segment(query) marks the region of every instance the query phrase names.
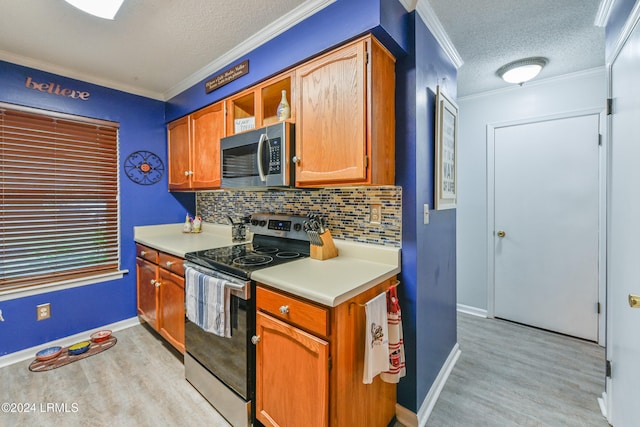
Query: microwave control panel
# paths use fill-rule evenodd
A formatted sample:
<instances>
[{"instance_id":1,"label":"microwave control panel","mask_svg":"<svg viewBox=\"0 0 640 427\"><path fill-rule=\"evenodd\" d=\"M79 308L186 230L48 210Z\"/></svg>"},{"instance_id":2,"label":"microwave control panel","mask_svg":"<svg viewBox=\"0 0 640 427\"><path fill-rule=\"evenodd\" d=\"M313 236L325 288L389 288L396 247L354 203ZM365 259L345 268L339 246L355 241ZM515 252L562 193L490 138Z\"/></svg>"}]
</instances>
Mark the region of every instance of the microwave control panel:
<instances>
[{"instance_id":1,"label":"microwave control panel","mask_svg":"<svg viewBox=\"0 0 640 427\"><path fill-rule=\"evenodd\" d=\"M281 140L280 138L273 138L269 140L269 167L268 174L280 174L281 172L282 153Z\"/></svg>"}]
</instances>

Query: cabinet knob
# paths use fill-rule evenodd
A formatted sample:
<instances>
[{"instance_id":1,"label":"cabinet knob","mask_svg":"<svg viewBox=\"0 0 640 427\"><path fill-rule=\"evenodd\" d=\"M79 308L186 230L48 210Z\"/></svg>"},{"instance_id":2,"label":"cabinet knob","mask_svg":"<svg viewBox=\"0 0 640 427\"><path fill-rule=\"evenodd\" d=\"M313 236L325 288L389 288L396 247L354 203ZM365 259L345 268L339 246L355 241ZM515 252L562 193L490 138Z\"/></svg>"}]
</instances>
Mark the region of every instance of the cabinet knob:
<instances>
[{"instance_id":1,"label":"cabinet knob","mask_svg":"<svg viewBox=\"0 0 640 427\"><path fill-rule=\"evenodd\" d=\"M193 171L185 171L185 176L188 176L186 177L193 175Z\"/></svg>"},{"instance_id":2,"label":"cabinet knob","mask_svg":"<svg viewBox=\"0 0 640 427\"><path fill-rule=\"evenodd\" d=\"M261 340L260 336L255 335L251 338L251 342L255 345L257 345L260 341Z\"/></svg>"},{"instance_id":3,"label":"cabinet knob","mask_svg":"<svg viewBox=\"0 0 640 427\"><path fill-rule=\"evenodd\" d=\"M175 262L169 261L168 260L165 264L169 269L174 263Z\"/></svg>"},{"instance_id":4,"label":"cabinet knob","mask_svg":"<svg viewBox=\"0 0 640 427\"><path fill-rule=\"evenodd\" d=\"M154 279L151 279L150 283L156 287L157 288L159 288L161 284L162 283Z\"/></svg>"},{"instance_id":5,"label":"cabinet knob","mask_svg":"<svg viewBox=\"0 0 640 427\"><path fill-rule=\"evenodd\" d=\"M140 256L144 257L146 255L146 251L141 251L140 254Z\"/></svg>"},{"instance_id":6,"label":"cabinet knob","mask_svg":"<svg viewBox=\"0 0 640 427\"><path fill-rule=\"evenodd\" d=\"M294 164L298 164L301 160L298 156L293 156L292 161Z\"/></svg>"},{"instance_id":7,"label":"cabinet knob","mask_svg":"<svg viewBox=\"0 0 640 427\"><path fill-rule=\"evenodd\" d=\"M284 305L280 307L279 310L281 314L285 315L289 313L289 307L286 305Z\"/></svg>"}]
</instances>

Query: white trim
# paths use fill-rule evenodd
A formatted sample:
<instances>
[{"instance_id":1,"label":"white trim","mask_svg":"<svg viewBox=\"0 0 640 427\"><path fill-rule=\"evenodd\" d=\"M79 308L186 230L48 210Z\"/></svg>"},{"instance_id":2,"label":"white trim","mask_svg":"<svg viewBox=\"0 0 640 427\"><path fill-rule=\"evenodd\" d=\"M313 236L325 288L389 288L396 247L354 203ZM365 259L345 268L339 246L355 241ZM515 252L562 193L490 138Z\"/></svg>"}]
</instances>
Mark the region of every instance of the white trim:
<instances>
[{"instance_id":1,"label":"white trim","mask_svg":"<svg viewBox=\"0 0 640 427\"><path fill-rule=\"evenodd\" d=\"M456 343L447 359L442 367L417 413L419 427L425 427L429 417L445 384L461 354L458 343Z\"/></svg>"},{"instance_id":2,"label":"white trim","mask_svg":"<svg viewBox=\"0 0 640 427\"><path fill-rule=\"evenodd\" d=\"M570 80L583 77L588 77L597 74L606 72L606 67L604 66L594 68L542 79L533 80L522 85L528 87L533 87L537 86L565 80ZM457 99L458 104L464 101L473 100L479 98L487 97L509 92L521 90L521 85L510 85L510 86L479 93L464 96Z\"/></svg>"},{"instance_id":3,"label":"white trim","mask_svg":"<svg viewBox=\"0 0 640 427\"><path fill-rule=\"evenodd\" d=\"M108 281L120 279L126 274L128 273L128 270L122 270L115 272L96 275L79 279L74 279L46 284L31 286L27 288L21 288L3 291L0 295L0 302L10 300L62 290L67 289L95 284Z\"/></svg>"},{"instance_id":4,"label":"white trim","mask_svg":"<svg viewBox=\"0 0 640 427\"><path fill-rule=\"evenodd\" d=\"M75 279L34 286L29 287L3 291L0 295L0 302L10 300L36 295L72 288L90 285L113 280L121 279L123 275L128 273L128 270L122 270L115 272L96 275L79 279Z\"/></svg>"},{"instance_id":5,"label":"white trim","mask_svg":"<svg viewBox=\"0 0 640 427\"><path fill-rule=\"evenodd\" d=\"M411 11L415 10L416 6L418 0L399 0L400 2L405 8L408 12L413 12Z\"/></svg>"},{"instance_id":6,"label":"white trim","mask_svg":"<svg viewBox=\"0 0 640 427\"><path fill-rule=\"evenodd\" d=\"M463 313L479 317L486 318L488 317L487 312L487 311L488 310L457 303L457 311Z\"/></svg>"},{"instance_id":7,"label":"white trim","mask_svg":"<svg viewBox=\"0 0 640 427\"><path fill-rule=\"evenodd\" d=\"M601 0L594 22L594 25L598 27L606 27L614 4L615 0Z\"/></svg>"},{"instance_id":8,"label":"white trim","mask_svg":"<svg viewBox=\"0 0 640 427\"><path fill-rule=\"evenodd\" d=\"M615 60L628 39L633 31L634 28L640 20L640 2L636 2L634 6L627 19L623 28L620 32L617 39L612 48L609 54L606 59L607 64L612 64Z\"/></svg>"},{"instance_id":9,"label":"white trim","mask_svg":"<svg viewBox=\"0 0 640 427\"><path fill-rule=\"evenodd\" d=\"M609 419L607 415L608 411L607 410L607 395L606 391L602 393L602 397L598 397L597 399L601 412L601 413L606 420L609 421Z\"/></svg>"},{"instance_id":10,"label":"white trim","mask_svg":"<svg viewBox=\"0 0 640 427\"><path fill-rule=\"evenodd\" d=\"M427 0L418 0L416 8L418 14L422 19L443 50L454 66L458 69L462 66L464 62L453 44L432 7L430 5Z\"/></svg>"},{"instance_id":11,"label":"white trim","mask_svg":"<svg viewBox=\"0 0 640 427\"><path fill-rule=\"evenodd\" d=\"M283 16L279 19L250 37L244 42L219 57L171 88L163 94L164 101L170 99L197 84L220 69L252 51L268 41L272 39L336 1L337 0L310 0L304 2L302 5Z\"/></svg>"},{"instance_id":12,"label":"white trim","mask_svg":"<svg viewBox=\"0 0 640 427\"><path fill-rule=\"evenodd\" d=\"M27 349L22 350L0 357L0 368L8 366L22 361L34 359L34 355L41 349L53 346L59 346L66 347L80 341L88 339L90 335L94 332L105 329L108 329L114 332L134 326L139 325L140 321L138 317L133 317L121 321L95 328L70 336L38 345Z\"/></svg>"},{"instance_id":13,"label":"white trim","mask_svg":"<svg viewBox=\"0 0 640 427\"><path fill-rule=\"evenodd\" d=\"M48 62L27 57L1 50L0 51L0 60L23 66L28 67L47 72L93 84L125 92L131 94L138 95L153 99L164 101L161 93L147 90L137 87L131 86L105 79L102 79L90 74L79 72L70 68L52 64Z\"/></svg>"},{"instance_id":14,"label":"white trim","mask_svg":"<svg viewBox=\"0 0 640 427\"><path fill-rule=\"evenodd\" d=\"M536 123L553 120L570 118L591 115L599 115L599 131L602 136L602 146L599 152L599 191L600 203L606 203L606 196L601 193L607 189L606 177L608 157L607 140L602 118L604 111L600 108L590 108L588 109L578 110L541 116L532 117L488 124L486 137L487 149L487 227L486 231L487 241L487 317L491 318L495 317L495 254L494 247L495 209L494 205L495 197L495 130L504 127ZM604 347L606 334L601 332L606 324L606 276L602 270L606 268L606 227L602 227L603 206L599 206L599 250L598 294L601 310L598 320L598 344Z\"/></svg>"}]
</instances>

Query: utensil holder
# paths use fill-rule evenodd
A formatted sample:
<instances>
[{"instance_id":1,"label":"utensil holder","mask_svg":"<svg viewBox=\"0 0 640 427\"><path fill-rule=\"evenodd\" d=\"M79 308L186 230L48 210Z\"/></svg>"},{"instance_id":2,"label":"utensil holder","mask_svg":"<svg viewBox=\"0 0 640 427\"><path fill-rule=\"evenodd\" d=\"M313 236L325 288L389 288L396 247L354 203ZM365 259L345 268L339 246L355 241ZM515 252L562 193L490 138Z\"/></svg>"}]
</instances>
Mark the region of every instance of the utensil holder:
<instances>
[{"instance_id":1,"label":"utensil holder","mask_svg":"<svg viewBox=\"0 0 640 427\"><path fill-rule=\"evenodd\" d=\"M314 259L323 260L329 259L338 256L338 250L335 246L333 239L329 230L326 230L324 233L319 235L320 239L322 240L323 244L322 246L310 245L310 257Z\"/></svg>"}]
</instances>

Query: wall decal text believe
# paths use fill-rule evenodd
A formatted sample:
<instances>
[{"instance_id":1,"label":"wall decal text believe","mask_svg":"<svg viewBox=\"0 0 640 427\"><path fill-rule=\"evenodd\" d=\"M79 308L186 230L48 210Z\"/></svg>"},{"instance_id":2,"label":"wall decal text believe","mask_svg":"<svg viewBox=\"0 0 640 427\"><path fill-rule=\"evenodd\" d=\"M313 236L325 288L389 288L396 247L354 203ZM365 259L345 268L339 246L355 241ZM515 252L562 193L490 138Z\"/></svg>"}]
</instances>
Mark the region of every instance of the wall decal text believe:
<instances>
[{"instance_id":1,"label":"wall decal text believe","mask_svg":"<svg viewBox=\"0 0 640 427\"><path fill-rule=\"evenodd\" d=\"M60 84L56 84L52 82L46 83L38 83L33 81L32 77L27 77L25 85L27 88L51 94L78 99L85 101L89 99L90 92L73 90L73 89L62 88Z\"/></svg>"}]
</instances>

